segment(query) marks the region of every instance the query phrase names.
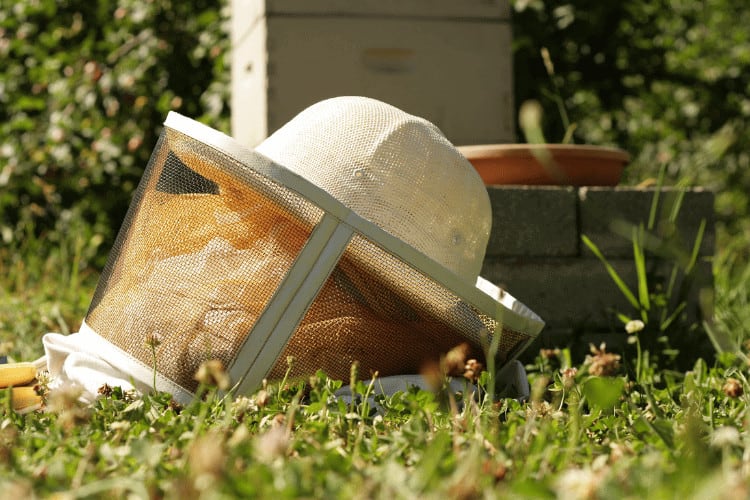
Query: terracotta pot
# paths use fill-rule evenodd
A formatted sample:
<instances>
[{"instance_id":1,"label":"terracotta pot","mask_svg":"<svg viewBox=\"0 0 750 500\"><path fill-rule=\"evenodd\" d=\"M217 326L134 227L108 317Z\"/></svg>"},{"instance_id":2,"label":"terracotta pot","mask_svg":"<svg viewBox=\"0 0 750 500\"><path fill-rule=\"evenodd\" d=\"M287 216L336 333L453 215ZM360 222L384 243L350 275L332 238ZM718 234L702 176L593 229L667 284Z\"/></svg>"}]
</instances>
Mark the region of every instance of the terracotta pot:
<instances>
[{"instance_id":1,"label":"terracotta pot","mask_svg":"<svg viewBox=\"0 0 750 500\"><path fill-rule=\"evenodd\" d=\"M499 184L599 186L613 186L619 182L624 168L630 159L629 154L622 149L583 145L555 144L490 144L463 146L457 148L471 162L487 185Z\"/></svg>"}]
</instances>

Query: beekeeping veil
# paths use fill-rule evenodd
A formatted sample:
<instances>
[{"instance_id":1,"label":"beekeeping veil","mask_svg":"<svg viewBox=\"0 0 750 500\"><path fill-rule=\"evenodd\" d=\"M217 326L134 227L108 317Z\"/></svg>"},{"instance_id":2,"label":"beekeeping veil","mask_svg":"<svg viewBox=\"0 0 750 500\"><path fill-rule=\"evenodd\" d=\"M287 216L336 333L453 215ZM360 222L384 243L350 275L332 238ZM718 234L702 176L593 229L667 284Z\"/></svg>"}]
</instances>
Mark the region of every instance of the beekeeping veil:
<instances>
[{"instance_id":1,"label":"beekeeping veil","mask_svg":"<svg viewBox=\"0 0 750 500\"><path fill-rule=\"evenodd\" d=\"M108 380L96 376L106 364L116 380L132 379L139 389L150 388L155 367L157 389L172 392L179 401L189 400L197 384L193 377L202 360L221 359L240 392L255 390L264 378L281 378L287 369L287 357L293 357L292 376L323 370L333 377L348 380L351 364L356 360L364 376L417 373L423 364L465 341L480 358L483 344L499 334L498 360L511 360L541 331L543 321L525 306L479 276L491 226L491 211L487 191L475 171L434 125L381 102L363 97L342 97L319 102L304 111L252 151L223 134L175 113L170 113L113 248L80 331L67 338L45 336L51 372L75 378L72 368L77 368L88 385Z\"/></svg>"}]
</instances>

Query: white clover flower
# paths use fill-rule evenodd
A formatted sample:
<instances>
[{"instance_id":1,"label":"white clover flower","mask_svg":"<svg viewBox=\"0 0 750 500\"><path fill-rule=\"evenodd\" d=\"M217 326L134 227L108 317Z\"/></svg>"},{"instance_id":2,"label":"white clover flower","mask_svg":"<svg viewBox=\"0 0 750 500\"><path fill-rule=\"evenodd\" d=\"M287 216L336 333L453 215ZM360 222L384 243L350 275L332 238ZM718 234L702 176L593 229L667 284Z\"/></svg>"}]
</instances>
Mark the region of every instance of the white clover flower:
<instances>
[{"instance_id":1,"label":"white clover flower","mask_svg":"<svg viewBox=\"0 0 750 500\"><path fill-rule=\"evenodd\" d=\"M644 321L639 320L631 320L625 325L625 329L628 334L633 334L642 331L645 327Z\"/></svg>"},{"instance_id":2,"label":"white clover flower","mask_svg":"<svg viewBox=\"0 0 750 500\"><path fill-rule=\"evenodd\" d=\"M236 415L244 415L245 413L258 410L258 406L255 401L245 396L238 396L232 404L232 409Z\"/></svg>"},{"instance_id":3,"label":"white clover flower","mask_svg":"<svg viewBox=\"0 0 750 500\"><path fill-rule=\"evenodd\" d=\"M718 448L723 448L741 444L740 437L740 433L737 428L730 426L722 426L715 429L712 434L710 440L711 446Z\"/></svg>"},{"instance_id":4,"label":"white clover flower","mask_svg":"<svg viewBox=\"0 0 750 500\"><path fill-rule=\"evenodd\" d=\"M123 431L127 431L130 427L130 422L126 421L122 420L124 421L115 421L110 424L110 429L114 431L123 430Z\"/></svg>"},{"instance_id":5,"label":"white clover flower","mask_svg":"<svg viewBox=\"0 0 750 500\"><path fill-rule=\"evenodd\" d=\"M282 457L287 453L291 442L289 431L283 426L277 426L270 429L256 438L255 443L255 454L259 461L269 463L277 458Z\"/></svg>"},{"instance_id":6,"label":"white clover flower","mask_svg":"<svg viewBox=\"0 0 750 500\"><path fill-rule=\"evenodd\" d=\"M594 498L600 481L599 476L591 469L574 469L565 470L559 477L555 483L555 488L558 498L563 499L571 499Z\"/></svg>"},{"instance_id":7,"label":"white clover flower","mask_svg":"<svg viewBox=\"0 0 750 500\"><path fill-rule=\"evenodd\" d=\"M5 158L9 158L15 154L15 149L11 144L6 142L1 146L0 147L0 156L4 157Z\"/></svg>"}]
</instances>

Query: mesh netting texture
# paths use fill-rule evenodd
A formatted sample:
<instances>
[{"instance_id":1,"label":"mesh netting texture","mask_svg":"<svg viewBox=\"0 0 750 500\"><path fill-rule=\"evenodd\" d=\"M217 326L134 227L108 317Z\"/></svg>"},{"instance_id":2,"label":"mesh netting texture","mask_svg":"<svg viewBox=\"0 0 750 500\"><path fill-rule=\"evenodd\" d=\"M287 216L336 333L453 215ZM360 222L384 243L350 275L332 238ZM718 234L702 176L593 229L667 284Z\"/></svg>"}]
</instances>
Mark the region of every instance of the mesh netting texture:
<instances>
[{"instance_id":1,"label":"mesh netting texture","mask_svg":"<svg viewBox=\"0 0 750 500\"><path fill-rule=\"evenodd\" d=\"M202 360L218 358L228 367L238 362L239 351L324 213L316 204L259 173L240 161L168 126L159 139L101 277L85 321L95 332L145 366L153 367L153 352L147 341L155 335L158 339L156 369L162 375L191 392L197 387L193 377ZM471 343L473 357L482 358L482 332L496 332L498 321L472 307L454 293L361 235L355 235L269 373L270 379L281 378L287 370L287 357L295 357L292 376L305 376L321 369L334 378L348 380L351 364L356 360L364 377L377 371L382 376L418 372L426 360L436 361L444 353L464 341ZM527 334L503 329L498 353L502 359L530 339ZM445 237L455 244L466 243L449 224ZM375 208L386 214L395 209L373 198ZM367 179L368 173L356 167L352 175ZM424 245L439 245L431 240Z\"/></svg>"},{"instance_id":2,"label":"mesh netting texture","mask_svg":"<svg viewBox=\"0 0 750 500\"><path fill-rule=\"evenodd\" d=\"M307 108L258 146L258 151L314 184L321 187L355 213L385 230L458 275L464 277L477 276L481 269L491 227L491 207L485 186L468 162L449 142L435 125L421 118L407 114L395 107L360 98L344 97L325 101Z\"/></svg>"},{"instance_id":3,"label":"mesh netting texture","mask_svg":"<svg viewBox=\"0 0 750 500\"><path fill-rule=\"evenodd\" d=\"M219 358L228 366L310 234L311 226L264 194L268 181L259 176L255 185L230 174L232 169L240 168L214 150L186 136L167 129L142 180L131 209L126 217L86 319L87 324L103 337L147 366L153 365L152 353L146 342L152 334L159 337L157 368L160 373L188 390L195 389L194 375L202 360ZM307 220L314 221L320 217L319 210L298 198L293 202L297 207L307 206ZM288 198L297 198L295 194L287 192Z\"/></svg>"},{"instance_id":4,"label":"mesh netting texture","mask_svg":"<svg viewBox=\"0 0 750 500\"><path fill-rule=\"evenodd\" d=\"M465 340L470 346L469 356L484 361L483 344L490 342L500 325L495 319L480 313L454 294L364 237L356 235L271 372L270 378L281 378L287 370L287 356L294 357L290 375L303 376L323 367L329 376L348 381L352 362L358 362L360 375L365 378L375 375L385 376L420 372L428 362L437 362L441 356ZM498 351L500 361L530 339L528 335L501 327Z\"/></svg>"}]
</instances>

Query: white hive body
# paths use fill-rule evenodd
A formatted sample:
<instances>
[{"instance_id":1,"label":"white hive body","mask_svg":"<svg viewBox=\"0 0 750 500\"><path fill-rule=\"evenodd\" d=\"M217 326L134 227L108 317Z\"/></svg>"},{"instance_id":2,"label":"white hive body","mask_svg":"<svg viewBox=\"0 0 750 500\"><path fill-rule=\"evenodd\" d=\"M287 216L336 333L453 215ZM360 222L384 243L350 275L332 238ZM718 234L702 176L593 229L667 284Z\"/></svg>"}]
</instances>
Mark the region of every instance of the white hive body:
<instances>
[{"instance_id":1,"label":"white hive body","mask_svg":"<svg viewBox=\"0 0 750 500\"><path fill-rule=\"evenodd\" d=\"M378 99L434 123L453 144L515 143L515 127L513 94L511 2L507 0L231 0L231 80L232 135L242 144L254 147L308 106L333 96L360 95Z\"/></svg>"},{"instance_id":2,"label":"white hive body","mask_svg":"<svg viewBox=\"0 0 750 500\"><path fill-rule=\"evenodd\" d=\"M507 294L500 296L491 284L476 286L491 223L486 190L469 164L432 124L372 99L345 97L321 102L303 112L254 151L244 148L223 134L174 113L170 114L108 261L82 329L92 347L112 364L147 386L153 378L153 353L145 340L155 333L162 340L157 349L157 386L186 401L197 386L193 376L202 360L220 358L244 392L255 389L263 378L283 377L288 356L295 357L292 376L310 375L320 368L335 378L348 379L351 364L357 360L364 377L376 371L382 376L418 372L422 365L464 341L481 357L483 337L500 334L499 358L511 359L537 335L544 324L534 313Z\"/></svg>"}]
</instances>

